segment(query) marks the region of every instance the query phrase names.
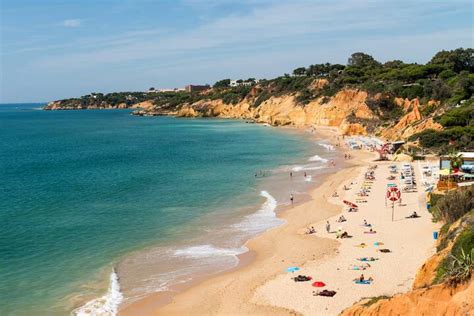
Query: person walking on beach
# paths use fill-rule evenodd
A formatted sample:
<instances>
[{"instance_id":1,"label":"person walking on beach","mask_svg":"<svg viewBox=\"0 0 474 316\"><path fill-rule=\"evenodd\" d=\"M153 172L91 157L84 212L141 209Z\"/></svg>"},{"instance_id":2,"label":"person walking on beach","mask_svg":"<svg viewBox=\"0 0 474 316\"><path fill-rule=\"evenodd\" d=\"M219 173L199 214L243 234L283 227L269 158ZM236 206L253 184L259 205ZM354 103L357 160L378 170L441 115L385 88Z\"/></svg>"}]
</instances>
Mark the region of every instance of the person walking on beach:
<instances>
[{"instance_id":1,"label":"person walking on beach","mask_svg":"<svg viewBox=\"0 0 474 316\"><path fill-rule=\"evenodd\" d=\"M293 194L290 194L290 200L292 205L293 205L294 199Z\"/></svg>"},{"instance_id":2,"label":"person walking on beach","mask_svg":"<svg viewBox=\"0 0 474 316\"><path fill-rule=\"evenodd\" d=\"M294 173L290 172L290 178L292 178L293 174Z\"/></svg>"},{"instance_id":3,"label":"person walking on beach","mask_svg":"<svg viewBox=\"0 0 474 316\"><path fill-rule=\"evenodd\" d=\"M328 220L326 224L326 229L327 233L330 233L330 224Z\"/></svg>"}]
</instances>

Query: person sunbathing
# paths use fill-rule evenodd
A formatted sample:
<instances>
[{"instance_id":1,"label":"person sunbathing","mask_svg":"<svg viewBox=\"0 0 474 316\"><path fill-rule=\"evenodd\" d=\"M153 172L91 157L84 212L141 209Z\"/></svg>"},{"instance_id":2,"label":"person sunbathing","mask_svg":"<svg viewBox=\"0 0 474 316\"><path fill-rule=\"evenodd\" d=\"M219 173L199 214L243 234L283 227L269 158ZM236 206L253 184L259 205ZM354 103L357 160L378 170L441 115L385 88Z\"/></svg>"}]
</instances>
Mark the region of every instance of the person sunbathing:
<instances>
[{"instance_id":1,"label":"person sunbathing","mask_svg":"<svg viewBox=\"0 0 474 316\"><path fill-rule=\"evenodd\" d=\"M339 197L338 193L336 192L335 191L332 195L332 197Z\"/></svg>"},{"instance_id":2,"label":"person sunbathing","mask_svg":"<svg viewBox=\"0 0 474 316\"><path fill-rule=\"evenodd\" d=\"M350 269L348 270L366 270L366 269L371 267L370 264L366 263L365 265L352 265Z\"/></svg>"},{"instance_id":3,"label":"person sunbathing","mask_svg":"<svg viewBox=\"0 0 474 316\"><path fill-rule=\"evenodd\" d=\"M363 226L370 227L373 225L369 224L364 218L364 221Z\"/></svg>"},{"instance_id":4,"label":"person sunbathing","mask_svg":"<svg viewBox=\"0 0 474 316\"><path fill-rule=\"evenodd\" d=\"M407 218L419 218L420 217L415 210L410 216L406 217Z\"/></svg>"},{"instance_id":5,"label":"person sunbathing","mask_svg":"<svg viewBox=\"0 0 474 316\"><path fill-rule=\"evenodd\" d=\"M360 283L364 283L371 282L374 280L372 279L374 278L370 277L367 279L365 279L365 277L362 273L359 278L353 280Z\"/></svg>"},{"instance_id":6,"label":"person sunbathing","mask_svg":"<svg viewBox=\"0 0 474 316\"><path fill-rule=\"evenodd\" d=\"M353 237L351 236L346 232L344 230L344 232L337 237L337 238L341 238L341 239L345 238L349 238Z\"/></svg>"},{"instance_id":7,"label":"person sunbathing","mask_svg":"<svg viewBox=\"0 0 474 316\"><path fill-rule=\"evenodd\" d=\"M341 223L347 221L343 215L342 215L338 218L337 222Z\"/></svg>"},{"instance_id":8,"label":"person sunbathing","mask_svg":"<svg viewBox=\"0 0 474 316\"><path fill-rule=\"evenodd\" d=\"M306 233L308 234L312 234L316 233L316 231L314 227L312 226L310 229L309 227Z\"/></svg>"},{"instance_id":9,"label":"person sunbathing","mask_svg":"<svg viewBox=\"0 0 474 316\"><path fill-rule=\"evenodd\" d=\"M370 262L378 260L378 258L370 257L361 257L363 258L358 258L357 260L365 262Z\"/></svg>"},{"instance_id":10,"label":"person sunbathing","mask_svg":"<svg viewBox=\"0 0 474 316\"><path fill-rule=\"evenodd\" d=\"M363 233L371 234L375 234L377 232L371 228L370 229L370 230Z\"/></svg>"}]
</instances>

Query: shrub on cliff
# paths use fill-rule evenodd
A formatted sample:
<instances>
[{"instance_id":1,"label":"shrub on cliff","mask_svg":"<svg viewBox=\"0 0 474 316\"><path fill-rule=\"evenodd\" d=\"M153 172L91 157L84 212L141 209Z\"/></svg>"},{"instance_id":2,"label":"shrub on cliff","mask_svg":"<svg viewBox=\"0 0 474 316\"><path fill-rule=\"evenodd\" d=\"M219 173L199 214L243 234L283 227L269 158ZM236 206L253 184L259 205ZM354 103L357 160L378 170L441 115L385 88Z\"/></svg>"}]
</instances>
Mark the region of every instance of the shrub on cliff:
<instances>
[{"instance_id":1,"label":"shrub on cliff","mask_svg":"<svg viewBox=\"0 0 474 316\"><path fill-rule=\"evenodd\" d=\"M432 213L435 219L444 221L446 223L452 223L454 222L469 212L474 209L474 185L466 188L460 188L454 191L448 193L437 201Z\"/></svg>"},{"instance_id":2,"label":"shrub on cliff","mask_svg":"<svg viewBox=\"0 0 474 316\"><path fill-rule=\"evenodd\" d=\"M445 127L449 127L460 126L464 127L470 125L474 125L474 102L471 101L467 104L459 108L455 108L447 112L438 118L437 119L438 122Z\"/></svg>"},{"instance_id":3,"label":"shrub on cliff","mask_svg":"<svg viewBox=\"0 0 474 316\"><path fill-rule=\"evenodd\" d=\"M431 129L427 129L420 132L409 137L409 141L414 141L419 140L421 145L426 148L429 148L441 154L446 153L451 149L454 150L463 150L474 147L474 126L456 126L448 129L439 131Z\"/></svg>"},{"instance_id":4,"label":"shrub on cliff","mask_svg":"<svg viewBox=\"0 0 474 316\"><path fill-rule=\"evenodd\" d=\"M474 255L474 227L472 224L472 217L473 212L472 212L466 216L471 218L469 225L469 218L464 218L464 227L460 226L452 232L456 235L449 237L454 239L454 243L449 253L441 262L437 268L437 273L432 283L439 283L445 281L454 286L458 284L469 280L472 274L474 267L473 257Z\"/></svg>"}]
</instances>

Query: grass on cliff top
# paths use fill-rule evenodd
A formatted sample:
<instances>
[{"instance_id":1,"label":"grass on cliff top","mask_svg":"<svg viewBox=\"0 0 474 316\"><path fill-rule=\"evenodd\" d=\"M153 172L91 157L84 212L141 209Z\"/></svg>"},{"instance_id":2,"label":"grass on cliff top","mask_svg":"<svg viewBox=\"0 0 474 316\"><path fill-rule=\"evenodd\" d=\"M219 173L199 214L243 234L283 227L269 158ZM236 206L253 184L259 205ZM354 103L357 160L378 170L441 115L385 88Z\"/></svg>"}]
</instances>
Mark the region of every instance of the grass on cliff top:
<instances>
[{"instance_id":1,"label":"grass on cliff top","mask_svg":"<svg viewBox=\"0 0 474 316\"><path fill-rule=\"evenodd\" d=\"M382 295L380 296L368 298L366 299L370 299L365 303L363 305L364 307L368 307L376 303L381 300L388 299L392 298L389 296Z\"/></svg>"}]
</instances>

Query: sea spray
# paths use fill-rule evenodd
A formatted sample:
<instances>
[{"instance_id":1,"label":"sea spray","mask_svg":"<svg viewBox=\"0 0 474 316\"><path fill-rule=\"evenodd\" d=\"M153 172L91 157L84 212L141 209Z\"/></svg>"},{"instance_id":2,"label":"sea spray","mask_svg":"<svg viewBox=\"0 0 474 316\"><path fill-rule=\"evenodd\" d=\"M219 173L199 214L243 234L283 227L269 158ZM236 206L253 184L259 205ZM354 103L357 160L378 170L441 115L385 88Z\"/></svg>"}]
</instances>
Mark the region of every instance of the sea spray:
<instances>
[{"instance_id":1,"label":"sea spray","mask_svg":"<svg viewBox=\"0 0 474 316\"><path fill-rule=\"evenodd\" d=\"M123 299L123 296L120 290L119 278L114 268L110 276L110 282L109 287L107 293L103 296L99 298L92 300L88 302L84 305L77 309L72 312L72 315L81 316L113 316L117 315L118 308Z\"/></svg>"}]
</instances>

